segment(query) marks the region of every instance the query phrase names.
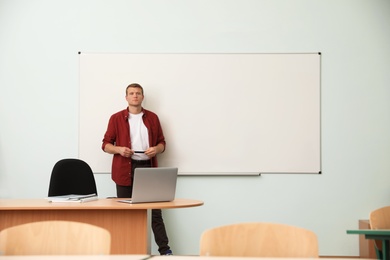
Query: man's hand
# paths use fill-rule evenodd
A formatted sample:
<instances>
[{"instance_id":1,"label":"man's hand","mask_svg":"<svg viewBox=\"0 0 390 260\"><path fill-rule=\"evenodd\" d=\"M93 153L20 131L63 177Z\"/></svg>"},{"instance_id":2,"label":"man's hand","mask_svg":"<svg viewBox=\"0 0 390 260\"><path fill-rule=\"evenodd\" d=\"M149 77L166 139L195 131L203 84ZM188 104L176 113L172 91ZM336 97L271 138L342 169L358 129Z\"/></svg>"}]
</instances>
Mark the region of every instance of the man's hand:
<instances>
[{"instance_id":1,"label":"man's hand","mask_svg":"<svg viewBox=\"0 0 390 260\"><path fill-rule=\"evenodd\" d=\"M165 148L163 144L159 144L156 146L148 148L145 152L145 156L146 155L150 158L151 158L157 155L158 154L163 152Z\"/></svg>"},{"instance_id":2,"label":"man's hand","mask_svg":"<svg viewBox=\"0 0 390 260\"><path fill-rule=\"evenodd\" d=\"M118 147L117 145L116 150L117 148L117 154L118 152L121 156L126 157L131 157L134 153L130 148L126 147Z\"/></svg>"},{"instance_id":3,"label":"man's hand","mask_svg":"<svg viewBox=\"0 0 390 260\"><path fill-rule=\"evenodd\" d=\"M157 155L157 148L155 147L151 147L149 148L145 151L145 155L146 155L150 158L151 158Z\"/></svg>"}]
</instances>

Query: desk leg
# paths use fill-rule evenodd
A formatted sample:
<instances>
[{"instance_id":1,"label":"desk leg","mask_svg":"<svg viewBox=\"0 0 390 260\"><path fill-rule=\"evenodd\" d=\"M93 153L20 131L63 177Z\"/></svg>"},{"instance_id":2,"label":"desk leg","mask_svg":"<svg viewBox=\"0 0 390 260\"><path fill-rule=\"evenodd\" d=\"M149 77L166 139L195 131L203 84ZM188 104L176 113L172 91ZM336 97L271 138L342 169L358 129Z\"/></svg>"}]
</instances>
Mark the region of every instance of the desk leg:
<instances>
[{"instance_id":1,"label":"desk leg","mask_svg":"<svg viewBox=\"0 0 390 260\"><path fill-rule=\"evenodd\" d=\"M151 250L152 252L151 245L151 211L149 208L147 211L147 233L146 237L147 241L147 254L150 255L151 255Z\"/></svg>"},{"instance_id":2,"label":"desk leg","mask_svg":"<svg viewBox=\"0 0 390 260\"><path fill-rule=\"evenodd\" d=\"M382 259L386 260L389 259L390 259L389 244L389 240L382 240Z\"/></svg>"}]
</instances>

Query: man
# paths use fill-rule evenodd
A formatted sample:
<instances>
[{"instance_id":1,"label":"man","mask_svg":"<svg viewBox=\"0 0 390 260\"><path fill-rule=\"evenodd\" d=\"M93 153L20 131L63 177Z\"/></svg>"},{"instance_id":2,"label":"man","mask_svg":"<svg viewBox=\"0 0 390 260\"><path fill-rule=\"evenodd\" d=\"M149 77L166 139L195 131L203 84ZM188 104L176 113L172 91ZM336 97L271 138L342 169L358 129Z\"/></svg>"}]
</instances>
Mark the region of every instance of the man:
<instances>
[{"instance_id":1,"label":"man","mask_svg":"<svg viewBox=\"0 0 390 260\"><path fill-rule=\"evenodd\" d=\"M134 169L138 167L157 167L158 165L156 154L164 152L166 143L158 116L154 113L141 107L144 99L144 94L142 86L136 83L132 83L126 89L126 99L128 103L128 108L111 115L103 141L102 146L103 151L113 155L112 168L112 179L116 184L117 198L128 198L132 196L132 188ZM172 253L169 246L161 209L152 210L152 228L159 251L161 255L171 255Z\"/></svg>"}]
</instances>

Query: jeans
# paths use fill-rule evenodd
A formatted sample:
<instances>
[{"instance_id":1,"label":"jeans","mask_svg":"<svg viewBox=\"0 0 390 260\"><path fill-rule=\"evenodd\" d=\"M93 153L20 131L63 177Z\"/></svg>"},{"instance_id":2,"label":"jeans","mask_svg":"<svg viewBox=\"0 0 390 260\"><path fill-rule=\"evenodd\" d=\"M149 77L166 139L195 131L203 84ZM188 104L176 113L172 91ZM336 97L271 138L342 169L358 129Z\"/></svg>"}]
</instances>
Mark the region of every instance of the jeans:
<instances>
[{"instance_id":1,"label":"jeans","mask_svg":"<svg viewBox=\"0 0 390 260\"><path fill-rule=\"evenodd\" d=\"M151 223L153 233L155 238L155 241L158 246L158 250L161 254L165 254L170 248L168 244L169 240L166 231L165 226L162 215L162 209L152 209L152 215L151 219L152 225ZM124 186L116 185L117 197L120 198L132 198L132 186ZM138 161L132 161L132 177L134 174L134 169L138 167L151 167L149 160L149 164L144 162L138 163Z\"/></svg>"}]
</instances>

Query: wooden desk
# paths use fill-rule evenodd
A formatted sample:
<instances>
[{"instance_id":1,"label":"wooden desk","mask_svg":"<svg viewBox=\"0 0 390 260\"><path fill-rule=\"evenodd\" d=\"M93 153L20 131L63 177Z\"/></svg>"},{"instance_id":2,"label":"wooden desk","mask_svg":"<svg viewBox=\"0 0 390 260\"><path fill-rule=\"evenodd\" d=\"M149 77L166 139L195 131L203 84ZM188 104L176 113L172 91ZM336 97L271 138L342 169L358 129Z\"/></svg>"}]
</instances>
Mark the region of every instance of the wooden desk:
<instances>
[{"instance_id":1,"label":"wooden desk","mask_svg":"<svg viewBox=\"0 0 390 260\"><path fill-rule=\"evenodd\" d=\"M353 234L364 235L366 239L379 240L383 241L382 242L382 252L383 256L382 259L386 259L386 260L390 259L390 230L380 229L361 229L357 230L347 230L347 234Z\"/></svg>"},{"instance_id":2,"label":"wooden desk","mask_svg":"<svg viewBox=\"0 0 390 260\"><path fill-rule=\"evenodd\" d=\"M61 202L51 203L44 199L0 199L0 230L13 226L26 223L47 220L63 220L83 222L99 226L109 230L111 234L111 254L148 254L148 247L150 239L149 236L148 210L153 209L167 209L193 207L204 205L202 201L185 199L176 199L170 202L130 204L117 202L118 199L101 199L84 203L72 202Z\"/></svg>"}]
</instances>

